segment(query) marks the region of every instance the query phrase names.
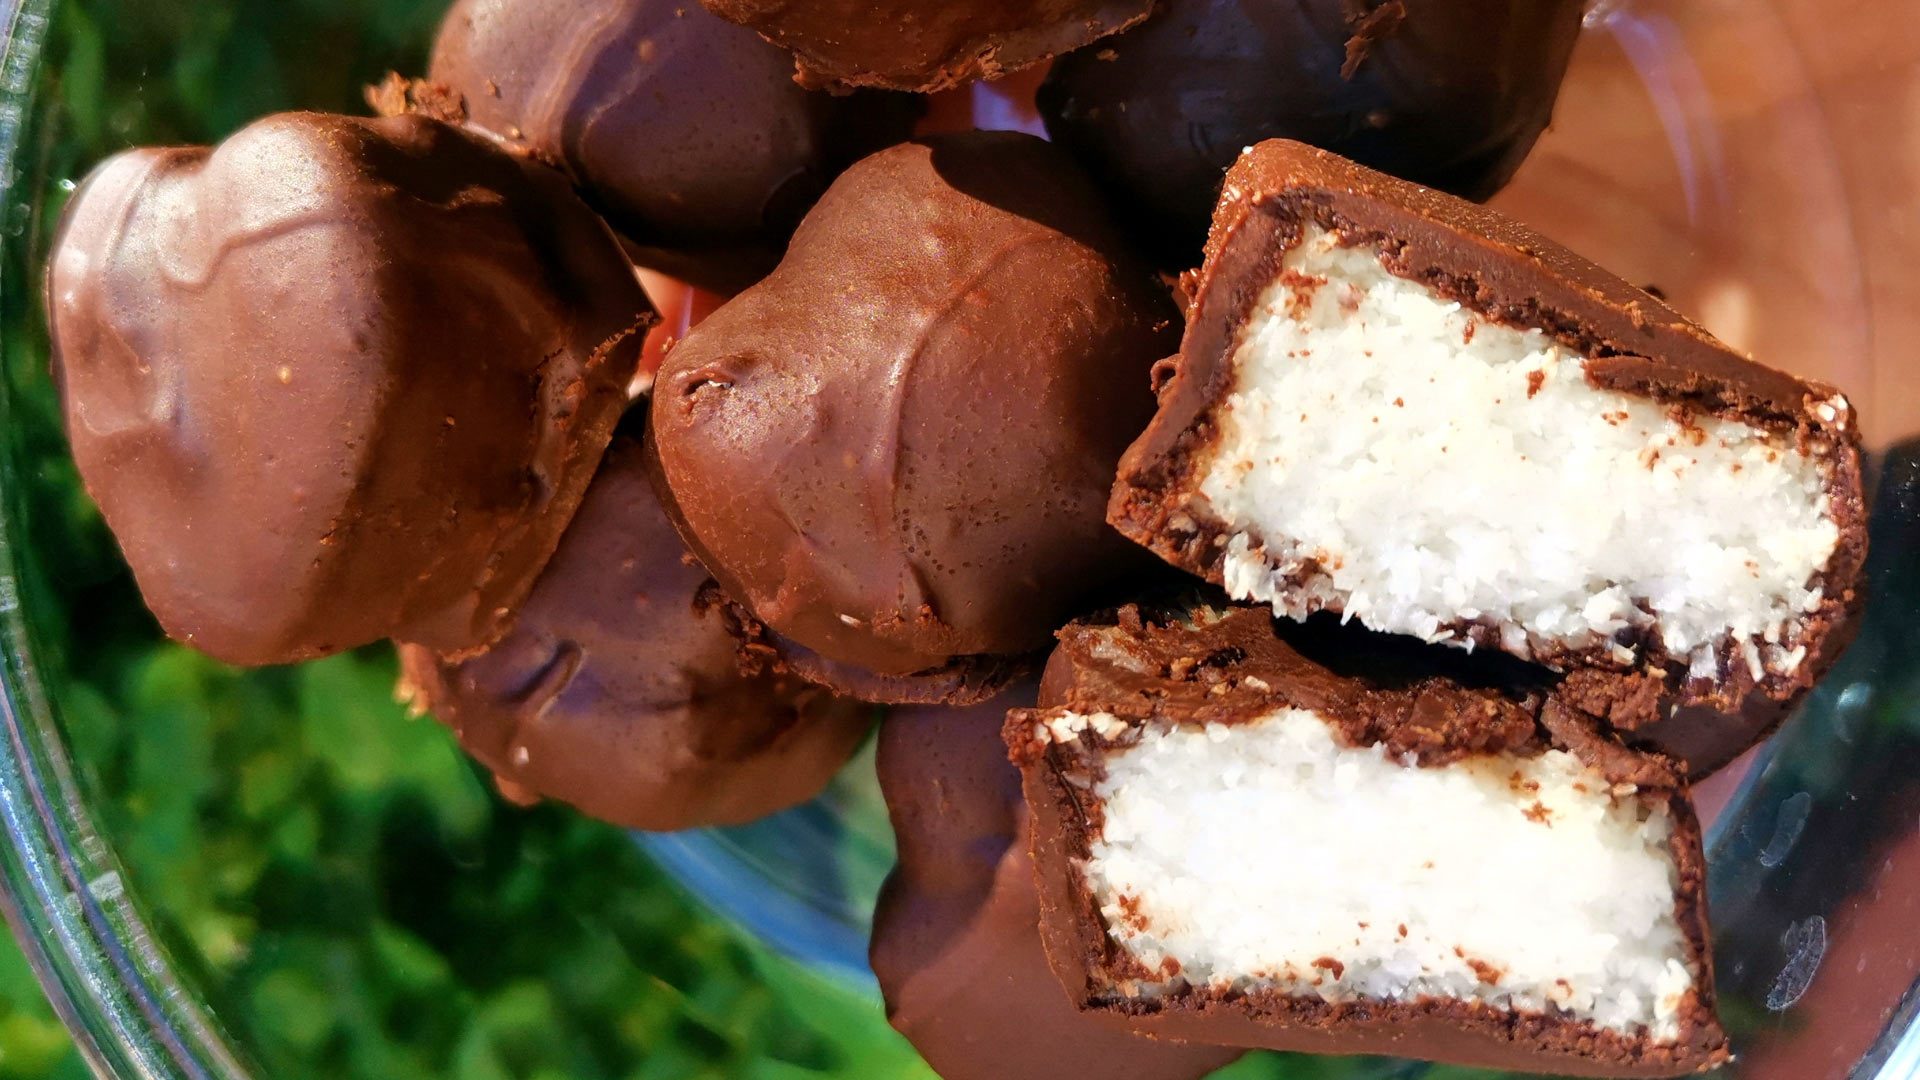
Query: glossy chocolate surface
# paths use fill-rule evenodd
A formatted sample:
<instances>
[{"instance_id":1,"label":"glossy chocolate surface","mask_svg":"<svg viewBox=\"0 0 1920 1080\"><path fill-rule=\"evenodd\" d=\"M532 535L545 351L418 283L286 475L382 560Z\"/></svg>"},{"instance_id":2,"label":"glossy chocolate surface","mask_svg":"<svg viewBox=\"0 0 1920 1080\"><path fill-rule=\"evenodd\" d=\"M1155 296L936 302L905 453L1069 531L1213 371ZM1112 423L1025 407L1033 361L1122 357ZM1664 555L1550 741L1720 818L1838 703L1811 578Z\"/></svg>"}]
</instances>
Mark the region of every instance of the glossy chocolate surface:
<instances>
[{"instance_id":1,"label":"glossy chocolate surface","mask_svg":"<svg viewBox=\"0 0 1920 1080\"><path fill-rule=\"evenodd\" d=\"M595 817L635 829L666 830L744 823L802 802L820 792L866 734L875 711L795 680L743 675L708 574L688 555L651 491L637 438L615 439L574 520L506 637L479 656L455 663L413 646L402 648L404 678L417 703L456 731L463 747L494 772L505 792L564 801Z\"/></svg>"},{"instance_id":2,"label":"glossy chocolate surface","mask_svg":"<svg viewBox=\"0 0 1920 1080\"><path fill-rule=\"evenodd\" d=\"M47 288L56 370L77 465L132 567L146 601L170 636L239 665L292 662L395 636L452 654L493 641L553 550L610 437L653 313L611 235L552 169L509 156L484 139L420 116L374 120L295 112L259 120L217 147L131 150L100 165L72 200L51 258Z\"/></svg>"},{"instance_id":3,"label":"glossy chocolate surface","mask_svg":"<svg viewBox=\"0 0 1920 1080\"><path fill-rule=\"evenodd\" d=\"M1039 650L1073 613L1139 573L1152 573L1102 521L1102 507L1121 448L1153 411L1148 369L1174 342L1176 315L1166 291L1126 251L1092 188L1064 154L1033 137L1008 133L969 133L906 144L870 157L842 177L803 224L779 270L711 315L668 355L658 376L651 420L660 478L683 534L724 588L773 633L827 659L890 677L943 672L956 663L986 665Z\"/></svg>"},{"instance_id":4,"label":"glossy chocolate surface","mask_svg":"<svg viewBox=\"0 0 1920 1080\"><path fill-rule=\"evenodd\" d=\"M1511 177L1547 125L1580 27L1580 0L1171 0L1163 13L1132 31L1057 61L1038 97L1050 133L1109 188L1171 268L1194 266L1224 174L1244 148L1270 138L1289 138L1320 146L1389 173L1477 200L1489 197Z\"/></svg>"},{"instance_id":5,"label":"glossy chocolate surface","mask_svg":"<svg viewBox=\"0 0 1920 1080\"><path fill-rule=\"evenodd\" d=\"M680 277L730 293L769 270L793 228L838 172L865 154L906 138L920 104L905 95L869 93L838 97L804 90L793 82L789 55L752 32L712 15L691 0L459 0L447 14L436 41L429 78L459 95L466 120L569 171L586 195L635 246L636 260Z\"/></svg>"}]
</instances>

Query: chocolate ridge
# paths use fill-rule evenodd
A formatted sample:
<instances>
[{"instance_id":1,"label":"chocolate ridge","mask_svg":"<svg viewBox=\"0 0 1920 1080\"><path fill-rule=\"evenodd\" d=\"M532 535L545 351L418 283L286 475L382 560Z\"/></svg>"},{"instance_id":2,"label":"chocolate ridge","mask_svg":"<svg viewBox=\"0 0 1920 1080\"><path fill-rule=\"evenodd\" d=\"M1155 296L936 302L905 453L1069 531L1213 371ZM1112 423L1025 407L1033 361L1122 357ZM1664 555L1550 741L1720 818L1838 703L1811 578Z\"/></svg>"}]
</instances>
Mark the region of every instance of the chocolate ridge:
<instances>
[{"instance_id":1,"label":"chocolate ridge","mask_svg":"<svg viewBox=\"0 0 1920 1080\"><path fill-rule=\"evenodd\" d=\"M1177 613L1128 605L1108 614L1080 620L1064 628L1043 676L1042 711L1107 712L1139 719L1177 715L1184 722L1233 726L1288 707L1312 710L1334 724L1347 746L1385 744L1394 756L1411 755L1425 765L1438 765L1476 754L1507 752L1531 756L1548 748L1535 722L1544 698L1537 687L1518 682L1494 681L1446 657L1375 651L1388 639L1378 634L1341 634L1327 645L1336 651L1363 640L1351 657L1364 675L1342 674L1305 655L1277 634L1272 614L1263 607L1194 607ZM1107 746L1112 741L1091 733L1085 737Z\"/></svg>"},{"instance_id":2,"label":"chocolate ridge","mask_svg":"<svg viewBox=\"0 0 1920 1080\"><path fill-rule=\"evenodd\" d=\"M970 706L999 696L1009 685L1039 665L1038 656L958 656L937 667L906 674L884 674L831 659L771 631L744 606L726 596L715 581L701 601L722 611L730 633L736 638L741 671L751 674L791 675L857 700L878 704Z\"/></svg>"},{"instance_id":3,"label":"chocolate ridge","mask_svg":"<svg viewBox=\"0 0 1920 1080\"><path fill-rule=\"evenodd\" d=\"M799 5L781 0L702 0L706 8L723 19L752 28L795 55L795 81L804 87L844 93L862 87L932 93L978 79L995 79L1136 25L1154 12L1155 0L924 0L917 4L896 4L881 12L862 0L817 0Z\"/></svg>"}]
</instances>

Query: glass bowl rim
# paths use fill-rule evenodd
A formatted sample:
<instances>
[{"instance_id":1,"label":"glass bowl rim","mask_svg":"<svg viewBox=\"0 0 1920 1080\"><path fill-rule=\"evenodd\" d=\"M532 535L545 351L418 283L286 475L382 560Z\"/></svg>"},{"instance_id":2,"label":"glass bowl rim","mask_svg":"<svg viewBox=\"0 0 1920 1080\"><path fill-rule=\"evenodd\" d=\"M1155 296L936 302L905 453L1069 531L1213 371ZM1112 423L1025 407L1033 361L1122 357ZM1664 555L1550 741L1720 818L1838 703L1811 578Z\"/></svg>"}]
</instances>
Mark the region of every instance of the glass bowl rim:
<instances>
[{"instance_id":1,"label":"glass bowl rim","mask_svg":"<svg viewBox=\"0 0 1920 1080\"><path fill-rule=\"evenodd\" d=\"M16 469L12 453L0 454L0 658L0 829L0 910L48 999L92 1071L103 1076L240 1078L250 1074L148 927L127 889L121 867L87 806L38 669L21 602ZM11 208L18 193L22 137L33 111L54 0L0 1L0 202ZM10 388L0 383L0 430L13 408ZM29 281L0 281L0 289L32 289L38 285Z\"/></svg>"}]
</instances>

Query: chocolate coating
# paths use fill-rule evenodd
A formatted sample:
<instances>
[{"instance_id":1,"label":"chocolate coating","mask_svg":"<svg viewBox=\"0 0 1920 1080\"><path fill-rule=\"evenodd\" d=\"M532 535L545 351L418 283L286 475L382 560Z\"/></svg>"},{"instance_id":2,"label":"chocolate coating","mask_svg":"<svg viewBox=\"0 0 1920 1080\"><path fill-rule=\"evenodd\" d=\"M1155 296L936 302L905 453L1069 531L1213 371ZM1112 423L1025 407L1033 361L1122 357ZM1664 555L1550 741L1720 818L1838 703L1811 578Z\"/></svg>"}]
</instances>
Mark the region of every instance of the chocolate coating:
<instances>
[{"instance_id":1,"label":"chocolate coating","mask_svg":"<svg viewBox=\"0 0 1920 1080\"><path fill-rule=\"evenodd\" d=\"M1082 160L1139 222L1169 266L1189 268L1202 241L1225 171L1244 148L1270 138L1290 138L1326 148L1386 172L1473 199L1486 199L1506 184L1547 125L1580 27L1581 0L1452 0L1442 3L1401 0L1172 0L1164 14L1096 49L1061 58L1037 97L1050 135Z\"/></svg>"},{"instance_id":2,"label":"chocolate coating","mask_svg":"<svg viewBox=\"0 0 1920 1080\"><path fill-rule=\"evenodd\" d=\"M1230 172L1195 288L1181 351L1166 367L1160 412L1122 460L1109 514L1114 526L1176 565L1217 583L1221 581L1221 528L1188 495L1195 468L1217 433L1211 410L1231 389L1232 357L1244 322L1303 223L1311 222L1359 242L1391 244L1387 268L1497 323L1543 329L1565 348L1587 357L1585 376L1597 388L1645 397L1680 412L1728 418L1792 437L1831 463L1829 503L1839 534L1837 547L1819 581L1823 600L1805 619L1805 660L1791 671L1768 670L1758 679L1727 649L1713 672L1695 671L1653 641L1640 642L1636 668L1619 670L1600 649L1535 657L1566 676L1557 693L1562 702L1604 720L1630 742L1684 759L1695 779L1728 762L1768 734L1851 641L1867 544L1859 427L1851 407L1833 388L1760 365L1724 345L1660 301L1525 226L1486 208L1393 178L1303 144L1276 139L1251 148ZM1455 633L1481 647L1500 648L1497 631L1462 621Z\"/></svg>"},{"instance_id":3,"label":"chocolate coating","mask_svg":"<svg viewBox=\"0 0 1920 1080\"><path fill-rule=\"evenodd\" d=\"M216 148L135 149L101 164L73 199L54 247L46 283L55 364L75 459L161 625L174 637L224 661L249 665L296 661L395 636L451 654L494 640L556 545L611 435L653 313L612 236L555 172L504 153L485 140L421 116L373 120L295 112L257 121Z\"/></svg>"},{"instance_id":4,"label":"chocolate coating","mask_svg":"<svg viewBox=\"0 0 1920 1080\"><path fill-rule=\"evenodd\" d=\"M775 274L714 312L668 355L658 375L651 419L659 474L682 534L724 588L773 633L829 661L887 676L952 677L956 666L994 665L1043 647L1058 624L1130 574L1146 569L1102 522L1100 507L1120 450L1153 410L1148 369L1172 344L1176 314L1165 291L1121 247L1095 193L1064 154L1032 136L971 132L898 146L868 158L842 177L803 224Z\"/></svg>"},{"instance_id":5,"label":"chocolate coating","mask_svg":"<svg viewBox=\"0 0 1920 1080\"><path fill-rule=\"evenodd\" d=\"M883 5L861 0L702 0L708 9L723 18L754 29L796 54L796 82L811 88L851 89L863 86L931 93L979 78L992 79L1080 47L1139 22L1152 12L1155 0L897 0Z\"/></svg>"},{"instance_id":6,"label":"chocolate coating","mask_svg":"<svg viewBox=\"0 0 1920 1080\"><path fill-rule=\"evenodd\" d=\"M854 700L895 704L966 706L998 697L1013 682L1032 671L1032 657L966 657L934 669L901 675L882 674L853 664L834 661L771 631L741 604L727 600L726 612L740 647L741 663L746 670L793 676L821 686L830 686Z\"/></svg>"},{"instance_id":7,"label":"chocolate coating","mask_svg":"<svg viewBox=\"0 0 1920 1080\"><path fill-rule=\"evenodd\" d=\"M429 79L462 95L468 121L564 167L615 226L636 243L640 262L707 286L744 286L742 262L764 274L798 221L840 170L867 153L906 138L919 104L905 96L872 93L839 97L807 92L794 84L786 52L684 0L458 0L446 15L435 44Z\"/></svg>"},{"instance_id":8,"label":"chocolate coating","mask_svg":"<svg viewBox=\"0 0 1920 1080\"><path fill-rule=\"evenodd\" d=\"M873 710L792 680L743 676L735 660L735 644L712 597L710 577L689 557L651 491L638 439L617 437L574 520L506 637L477 658L448 662L412 645L401 648L404 678L416 701L455 731L465 749L495 773L504 790L558 799L600 819L633 828L663 830L744 823L807 800L823 788L871 728Z\"/></svg>"},{"instance_id":9,"label":"chocolate coating","mask_svg":"<svg viewBox=\"0 0 1920 1080\"><path fill-rule=\"evenodd\" d=\"M1280 637L1265 608L1208 609L1161 614L1127 607L1113 616L1077 622L1063 630L1035 710L1012 710L1004 729L1030 811L1042 937L1051 966L1080 1009L1143 1032L1220 1044L1330 1054L1381 1054L1519 1071L1607 1077L1664 1077L1704 1071L1728 1060L1727 1037L1716 1015L1700 826L1673 763L1625 749L1553 698L1488 680L1467 658L1437 649L1342 652L1341 633L1316 644L1329 654L1311 658ZM1161 996L1116 997L1116 981L1143 975L1138 962L1113 945L1081 871L1102 807L1088 793L1086 776L1103 768L1099 755L1136 737L1139 726L1239 724L1287 707L1313 710L1350 746L1384 745L1393 757L1413 757L1423 767L1486 754L1534 755L1551 747L1570 752L1611 780L1665 801L1673 824L1671 848L1677 872L1675 910L1694 980L1679 1004L1678 1035L1666 1044L1570 1020L1564 1014L1512 1012L1479 1003L1433 997L1332 1002L1261 987L1221 990L1177 981ZM1036 741L1033 725L1054 710L1112 714L1126 731L1068 745Z\"/></svg>"},{"instance_id":10,"label":"chocolate coating","mask_svg":"<svg viewBox=\"0 0 1920 1080\"><path fill-rule=\"evenodd\" d=\"M999 732L1007 707L1032 705L1035 690L1028 685L997 701L969 708L908 708L894 711L881 726L876 764L901 854L876 907L870 960L880 983L890 1021L945 1080L1049 1080L1069 1076L1178 1080L1202 1076L1240 1056L1237 1050L1178 1044L1137 1036L1076 1012L1048 966L1038 931L1039 909L1032 866L1024 842L1026 817L1018 771L1009 763Z\"/></svg>"}]
</instances>

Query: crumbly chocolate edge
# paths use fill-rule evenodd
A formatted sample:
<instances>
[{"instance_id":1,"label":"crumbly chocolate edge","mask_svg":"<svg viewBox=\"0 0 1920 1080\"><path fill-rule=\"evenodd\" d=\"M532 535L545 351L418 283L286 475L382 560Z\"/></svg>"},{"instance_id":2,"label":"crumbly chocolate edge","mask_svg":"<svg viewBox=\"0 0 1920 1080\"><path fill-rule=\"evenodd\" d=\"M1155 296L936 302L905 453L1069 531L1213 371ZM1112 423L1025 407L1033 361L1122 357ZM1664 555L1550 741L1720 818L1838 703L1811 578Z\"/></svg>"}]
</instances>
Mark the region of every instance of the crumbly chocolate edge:
<instances>
[{"instance_id":1,"label":"crumbly chocolate edge","mask_svg":"<svg viewBox=\"0 0 1920 1080\"><path fill-rule=\"evenodd\" d=\"M1298 242L1305 217L1341 237L1343 243L1373 245L1390 272L1428 288L1495 323L1542 330L1568 349L1597 360L1623 355L1598 333L1538 304L1497 303L1469 277L1409 265L1391 254L1391 237L1341 219L1323 201L1306 192L1236 203L1233 218L1217 229L1190 305L1188 338L1227 354L1203 359L1210 379L1201 392L1205 403L1163 453L1135 462L1131 451L1118 476L1107 519L1120 532L1172 564L1221 585L1227 544L1235 533L1199 508L1200 469L1223 434L1213 415L1234 386L1231 354L1258 299L1278 276L1280 261ZM1770 670L1756 683L1730 640L1715 644L1718 678L1698 679L1639 629L1625 642L1639 649L1639 663L1626 670L1611 664L1607 643L1583 649L1536 650L1532 660L1555 670L1658 676L1671 703L1736 713L1798 698L1830 667L1849 639L1845 632L1864 602L1858 581L1865 564L1865 508L1857 424L1850 412L1826 424L1802 414L1744 412L1727 401L1663 398L1649 385L1598 385L1602 388L1635 395L1696 414L1730 416L1774 432L1792 431L1800 445L1821 447L1832 465L1828 498L1841 540L1828 564L1812 581L1823 590L1820 606L1801 620L1806 656L1789 676ZM1232 282L1225 313L1205 313L1210 293L1222 287L1213 265L1221 259L1243 259L1249 225L1258 233L1251 242L1273 239ZM1499 622L1478 618L1443 624L1440 629L1479 647L1499 648ZM1156 372L1156 381L1195 378L1194 362L1184 341L1181 353ZM1754 742L1784 719L1784 710L1774 710ZM1627 730L1656 718L1619 716ZM1175 387L1161 383L1163 410Z\"/></svg>"},{"instance_id":2,"label":"crumbly chocolate edge","mask_svg":"<svg viewBox=\"0 0 1920 1080\"><path fill-rule=\"evenodd\" d=\"M1369 1036L1348 1026L1357 1023L1397 1028L1418 1021L1439 1022L1511 1051L1670 1075L1708 1070L1729 1059L1726 1034L1717 1019L1700 825L1680 780L1668 775L1668 786L1640 786L1631 797L1665 798L1674 828L1668 845L1676 866L1675 918L1685 938L1694 984L1681 1004L1680 1035L1670 1043L1654 1043L1557 1013L1525 1013L1462 1000L1429 997L1404 1002L1361 1000L1336 1004L1290 994L1276 987L1239 991L1187 985L1151 998L1123 996L1111 989L1127 980L1165 982L1179 971L1152 971L1112 939L1084 871L1093 838L1104 827L1103 808L1092 793L1104 772L1104 754L1136 741L1146 725L1167 722L1163 717L1125 718L1126 730L1110 735L1087 729L1070 745L1034 736L1033 724L1068 710L1059 708L1011 711L1003 731L1030 807L1030 836L1042 902L1042 937L1054 970L1082 1012L1104 1015L1142 1033L1211 1042L1207 1031L1224 1023L1249 1032L1292 1032L1304 1037ZM1396 1053L1400 1048L1380 1038L1371 1045L1354 1044L1349 1052ZM1346 743L1349 730L1336 723L1336 734Z\"/></svg>"},{"instance_id":3,"label":"crumbly chocolate edge","mask_svg":"<svg viewBox=\"0 0 1920 1080\"><path fill-rule=\"evenodd\" d=\"M1011 684L1032 671L1037 659L1031 656L1000 657L987 655L955 657L939 667L903 675L882 674L829 659L773 632L744 605L728 597L716 583L709 583L697 602L718 608L725 626L738 644L737 652L742 674L794 678L864 702L886 705L934 705L965 706L985 702L1003 693Z\"/></svg>"}]
</instances>

